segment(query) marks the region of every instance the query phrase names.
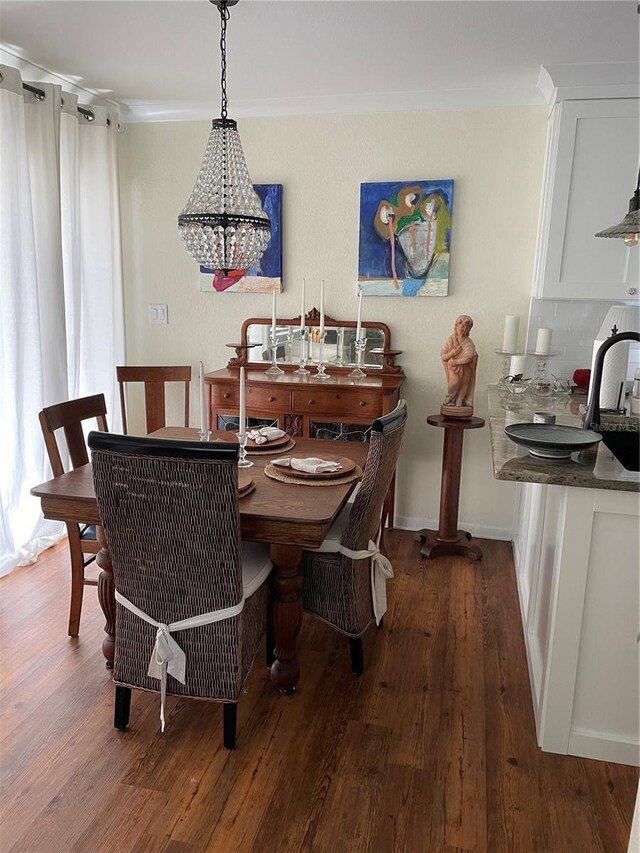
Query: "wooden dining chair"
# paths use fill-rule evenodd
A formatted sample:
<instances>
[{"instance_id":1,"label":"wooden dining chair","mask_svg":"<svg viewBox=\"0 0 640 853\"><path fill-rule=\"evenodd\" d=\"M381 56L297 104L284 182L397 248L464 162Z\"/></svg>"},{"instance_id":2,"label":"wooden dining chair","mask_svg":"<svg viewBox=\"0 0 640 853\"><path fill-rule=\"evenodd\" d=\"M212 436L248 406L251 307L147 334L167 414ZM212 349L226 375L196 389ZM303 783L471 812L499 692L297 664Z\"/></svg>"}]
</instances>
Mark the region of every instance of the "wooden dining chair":
<instances>
[{"instance_id":1,"label":"wooden dining chair","mask_svg":"<svg viewBox=\"0 0 640 853\"><path fill-rule=\"evenodd\" d=\"M191 378L191 366L116 366L117 380L119 384L120 398L124 434L128 432L127 426L125 392L124 385L130 382L144 382L144 387L146 418L146 429L148 434L166 425L165 404L165 383L170 382L184 382L184 426L189 427L189 390Z\"/></svg>"},{"instance_id":2,"label":"wooden dining chair","mask_svg":"<svg viewBox=\"0 0 640 853\"><path fill-rule=\"evenodd\" d=\"M267 624L269 600L268 577L273 567L268 545L241 542L238 500L238 446L226 443L209 443L130 437L94 432L89 435L96 497L112 559L116 601L116 641L113 675L116 685L114 727L127 728L132 687L161 693L161 721L164 728L164 694L223 703L223 742L227 748L235 747L236 707Z\"/></svg>"},{"instance_id":3,"label":"wooden dining chair","mask_svg":"<svg viewBox=\"0 0 640 853\"><path fill-rule=\"evenodd\" d=\"M385 574L392 575L390 563L378 553L384 504L395 470L404 434L407 417L407 403L402 399L392 412L374 421L371 430L369 449L362 479L353 502L347 504L332 526L319 549L304 551L301 564L303 579L301 594L305 610L331 625L349 638L352 671L359 676L364 670L362 636L373 620L380 624L386 605Z\"/></svg>"},{"instance_id":4,"label":"wooden dining chair","mask_svg":"<svg viewBox=\"0 0 640 853\"><path fill-rule=\"evenodd\" d=\"M89 462L87 447L83 430L82 422L96 418L98 430L107 431L105 395L99 394L61 403L44 408L38 415L49 459L54 476L61 476L65 471L62 457L55 433L59 428L63 430L70 465L74 469ZM85 569L94 561L100 546L96 538L95 526L72 523L66 523L67 528L71 567L71 592L68 634L73 637L78 637L83 599L83 589L85 585L97 586L96 580L85 577Z\"/></svg>"}]
</instances>

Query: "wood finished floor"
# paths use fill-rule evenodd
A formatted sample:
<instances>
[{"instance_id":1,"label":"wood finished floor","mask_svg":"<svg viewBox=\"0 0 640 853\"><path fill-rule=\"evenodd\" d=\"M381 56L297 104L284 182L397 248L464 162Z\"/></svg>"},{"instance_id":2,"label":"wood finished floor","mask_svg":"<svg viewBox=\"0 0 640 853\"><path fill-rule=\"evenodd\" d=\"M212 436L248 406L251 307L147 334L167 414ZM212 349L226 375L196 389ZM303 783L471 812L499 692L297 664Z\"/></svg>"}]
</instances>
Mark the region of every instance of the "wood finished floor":
<instances>
[{"instance_id":1,"label":"wood finished floor","mask_svg":"<svg viewBox=\"0 0 640 853\"><path fill-rule=\"evenodd\" d=\"M86 588L80 639L66 638L69 587L66 542L56 547L31 568L18 570L0 583L2 621L1 794L0 851L48 853L251 851L269 853L293 851L447 853L621 853L626 852L638 774L633 768L540 752L536 742L510 545L483 541L485 559L479 566L459 558L443 558L423 567L412 534L397 531L389 538L396 577L389 585L389 608L382 630L370 630L365 637L366 671L360 679L350 674L346 641L322 624L306 619L299 640L302 680L295 698L274 695L260 654L238 708L238 749L230 753L221 746L221 712L216 704L170 699L167 731L160 735L157 696L135 692L128 733L112 729L113 688L100 651L103 623L94 588Z\"/></svg>"}]
</instances>

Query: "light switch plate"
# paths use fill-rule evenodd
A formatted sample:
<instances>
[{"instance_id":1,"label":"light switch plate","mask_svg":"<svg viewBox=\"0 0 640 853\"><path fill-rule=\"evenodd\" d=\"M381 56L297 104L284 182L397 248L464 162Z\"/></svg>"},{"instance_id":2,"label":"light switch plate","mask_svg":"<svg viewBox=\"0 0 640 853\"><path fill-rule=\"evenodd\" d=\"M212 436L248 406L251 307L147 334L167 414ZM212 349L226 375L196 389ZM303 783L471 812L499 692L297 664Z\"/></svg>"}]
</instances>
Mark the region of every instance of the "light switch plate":
<instances>
[{"instance_id":1,"label":"light switch plate","mask_svg":"<svg viewBox=\"0 0 640 853\"><path fill-rule=\"evenodd\" d=\"M156 325L168 324L168 304L149 304L149 323Z\"/></svg>"}]
</instances>

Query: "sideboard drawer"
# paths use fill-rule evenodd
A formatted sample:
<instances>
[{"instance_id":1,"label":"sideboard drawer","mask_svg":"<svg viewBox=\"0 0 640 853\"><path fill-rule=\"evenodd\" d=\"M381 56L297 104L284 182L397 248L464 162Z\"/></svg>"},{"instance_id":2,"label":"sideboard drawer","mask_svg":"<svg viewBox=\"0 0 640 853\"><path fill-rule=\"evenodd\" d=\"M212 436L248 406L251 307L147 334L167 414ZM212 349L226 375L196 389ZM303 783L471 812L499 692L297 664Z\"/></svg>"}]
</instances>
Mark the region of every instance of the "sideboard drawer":
<instances>
[{"instance_id":1,"label":"sideboard drawer","mask_svg":"<svg viewBox=\"0 0 640 853\"><path fill-rule=\"evenodd\" d=\"M246 386L246 404L247 408L252 410L261 409L277 412L289 412L291 404L291 393L288 389L278 388L262 388Z\"/></svg>"},{"instance_id":2,"label":"sideboard drawer","mask_svg":"<svg viewBox=\"0 0 640 853\"><path fill-rule=\"evenodd\" d=\"M211 385L212 397L212 402L213 406L219 409L238 408L239 404L239 390L238 385L223 384L223 385Z\"/></svg>"},{"instance_id":3,"label":"sideboard drawer","mask_svg":"<svg viewBox=\"0 0 640 853\"><path fill-rule=\"evenodd\" d=\"M313 412L330 413L338 417L344 415L352 415L367 418L374 418L382 414L382 398L375 392L320 389L315 387L310 387L304 391L293 391L293 410L297 413L315 413Z\"/></svg>"}]
</instances>

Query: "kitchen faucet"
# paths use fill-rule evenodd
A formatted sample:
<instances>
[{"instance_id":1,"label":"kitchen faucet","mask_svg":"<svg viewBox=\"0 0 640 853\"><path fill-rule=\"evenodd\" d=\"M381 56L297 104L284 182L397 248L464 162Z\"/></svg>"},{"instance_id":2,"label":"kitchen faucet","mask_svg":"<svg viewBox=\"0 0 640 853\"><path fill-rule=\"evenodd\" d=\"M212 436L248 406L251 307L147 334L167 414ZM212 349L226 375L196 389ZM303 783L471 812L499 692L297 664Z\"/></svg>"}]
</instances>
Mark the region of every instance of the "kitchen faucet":
<instances>
[{"instance_id":1,"label":"kitchen faucet","mask_svg":"<svg viewBox=\"0 0 640 853\"><path fill-rule=\"evenodd\" d=\"M583 424L584 429L589 430L600 431L601 422L600 419L600 393L602 378L604 359L607 352L611 347L617 343L624 341L635 341L640 343L640 334L637 332L631 332L627 331L611 335L600 347L596 355L591 387L591 397Z\"/></svg>"}]
</instances>

